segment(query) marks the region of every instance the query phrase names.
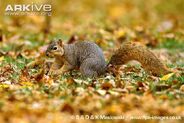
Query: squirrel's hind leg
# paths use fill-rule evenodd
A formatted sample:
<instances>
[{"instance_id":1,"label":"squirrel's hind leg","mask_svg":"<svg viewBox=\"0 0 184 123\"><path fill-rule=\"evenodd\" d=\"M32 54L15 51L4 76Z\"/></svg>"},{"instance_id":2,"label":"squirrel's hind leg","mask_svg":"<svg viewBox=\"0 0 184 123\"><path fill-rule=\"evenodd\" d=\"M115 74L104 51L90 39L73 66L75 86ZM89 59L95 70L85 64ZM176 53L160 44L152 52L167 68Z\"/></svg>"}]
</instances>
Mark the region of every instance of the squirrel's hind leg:
<instances>
[{"instance_id":1,"label":"squirrel's hind leg","mask_svg":"<svg viewBox=\"0 0 184 123\"><path fill-rule=\"evenodd\" d=\"M89 58L85 60L80 66L80 71L82 74L83 75L86 77L93 78L97 77L98 75L98 74L97 70L94 69L96 65L96 61L93 60L95 59Z\"/></svg>"}]
</instances>

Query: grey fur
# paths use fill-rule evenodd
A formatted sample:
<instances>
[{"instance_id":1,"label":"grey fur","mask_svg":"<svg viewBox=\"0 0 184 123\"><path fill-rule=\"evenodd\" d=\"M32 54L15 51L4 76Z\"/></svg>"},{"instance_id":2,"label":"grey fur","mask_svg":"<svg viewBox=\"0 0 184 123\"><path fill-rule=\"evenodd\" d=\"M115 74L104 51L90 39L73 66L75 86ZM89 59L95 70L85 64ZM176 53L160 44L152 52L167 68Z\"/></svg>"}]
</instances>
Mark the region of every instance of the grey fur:
<instances>
[{"instance_id":1,"label":"grey fur","mask_svg":"<svg viewBox=\"0 0 184 123\"><path fill-rule=\"evenodd\" d=\"M101 75L105 72L106 64L105 59L103 53L103 52L99 47L99 46L92 42L82 41L84 42L79 42L72 44L68 44L64 45L64 56L66 60L70 65L74 67L78 67L80 68L80 72L85 76L90 77L95 77L99 75Z\"/></svg>"}]
</instances>

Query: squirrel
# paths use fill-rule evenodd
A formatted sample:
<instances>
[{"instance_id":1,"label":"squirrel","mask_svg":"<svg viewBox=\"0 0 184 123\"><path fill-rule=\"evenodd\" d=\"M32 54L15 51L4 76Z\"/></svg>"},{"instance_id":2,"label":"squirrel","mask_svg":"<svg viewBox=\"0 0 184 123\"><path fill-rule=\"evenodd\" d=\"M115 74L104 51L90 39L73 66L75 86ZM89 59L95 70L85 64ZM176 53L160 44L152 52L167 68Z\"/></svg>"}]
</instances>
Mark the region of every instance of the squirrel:
<instances>
[{"instance_id":1,"label":"squirrel","mask_svg":"<svg viewBox=\"0 0 184 123\"><path fill-rule=\"evenodd\" d=\"M48 47L46 51L46 56L50 57L54 57L55 59L54 63L51 66L49 73L58 74L59 74L72 70L79 67L81 74L87 77L96 77L105 73L106 68L106 64L103 52L100 47L96 44L92 42L87 42L85 41L81 42L77 42L73 44L63 44L62 40L60 39L57 41L53 41Z\"/></svg>"},{"instance_id":2,"label":"squirrel","mask_svg":"<svg viewBox=\"0 0 184 123\"><path fill-rule=\"evenodd\" d=\"M143 46L140 45L134 42L124 42L121 47L117 50L115 52L112 56L108 64L105 61L105 60L102 49L96 44L92 42L86 41L78 42L71 44L63 44L63 41L60 39L56 41L52 41L49 45L46 51L46 56L55 58L55 60L50 69L49 73L52 73L57 75L72 70L78 67L83 76L90 77L90 78L99 76L105 73L107 70L109 66L119 66L124 64L132 60L136 60L141 63L142 67L147 71L153 74L153 75L160 76L160 75L169 73L170 71L152 52Z\"/></svg>"}]
</instances>

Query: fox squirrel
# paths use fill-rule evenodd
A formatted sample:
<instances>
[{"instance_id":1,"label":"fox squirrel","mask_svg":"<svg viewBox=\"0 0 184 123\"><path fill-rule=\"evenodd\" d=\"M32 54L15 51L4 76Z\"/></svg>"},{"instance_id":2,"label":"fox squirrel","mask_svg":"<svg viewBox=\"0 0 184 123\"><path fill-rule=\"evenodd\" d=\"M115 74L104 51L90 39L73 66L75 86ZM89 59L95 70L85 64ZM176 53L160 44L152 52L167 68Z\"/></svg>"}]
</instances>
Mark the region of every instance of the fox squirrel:
<instances>
[{"instance_id":1,"label":"fox squirrel","mask_svg":"<svg viewBox=\"0 0 184 123\"><path fill-rule=\"evenodd\" d=\"M82 75L89 77L95 77L104 73L106 69L106 64L103 52L95 43L89 42L79 42L72 44L63 44L62 40L60 38L59 41L53 41L48 47L46 51L46 55L50 57L54 57L55 59L55 60L51 67L49 72L55 74L61 74L61 73L69 71L76 68L79 68Z\"/></svg>"},{"instance_id":2,"label":"fox squirrel","mask_svg":"<svg viewBox=\"0 0 184 123\"><path fill-rule=\"evenodd\" d=\"M50 43L46 51L46 56L55 58L55 60L50 69L49 73L58 74L69 71L76 68L79 68L81 73L85 76L88 77L96 77L105 73L109 65L113 66L117 66L122 65L126 63L131 60L136 60L140 62L145 70L150 72L154 75L157 75L166 74L170 72L160 60L150 51L144 47L135 43L129 42L123 43L121 47L113 54L108 64L106 64L103 52L99 46L92 42L82 41L84 42L78 42L71 44L63 44L62 40L60 38L58 41L54 41Z\"/></svg>"}]
</instances>

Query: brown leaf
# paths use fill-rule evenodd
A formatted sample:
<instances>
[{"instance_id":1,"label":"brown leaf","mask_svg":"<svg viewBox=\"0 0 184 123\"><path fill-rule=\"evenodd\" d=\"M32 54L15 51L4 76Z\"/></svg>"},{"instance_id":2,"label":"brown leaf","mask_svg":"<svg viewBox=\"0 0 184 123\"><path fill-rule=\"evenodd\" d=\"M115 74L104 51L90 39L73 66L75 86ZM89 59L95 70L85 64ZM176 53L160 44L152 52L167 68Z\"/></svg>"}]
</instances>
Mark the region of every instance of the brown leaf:
<instances>
[{"instance_id":1,"label":"brown leaf","mask_svg":"<svg viewBox=\"0 0 184 123\"><path fill-rule=\"evenodd\" d=\"M140 82L137 82L138 87L144 87L144 83L139 81Z\"/></svg>"},{"instance_id":2,"label":"brown leaf","mask_svg":"<svg viewBox=\"0 0 184 123\"><path fill-rule=\"evenodd\" d=\"M67 83L69 84L73 84L75 82L73 78L69 78L68 80L67 78Z\"/></svg>"},{"instance_id":3,"label":"brown leaf","mask_svg":"<svg viewBox=\"0 0 184 123\"><path fill-rule=\"evenodd\" d=\"M164 84L160 84L155 86L156 87L156 91L159 91L167 89L171 87L170 85Z\"/></svg>"},{"instance_id":4,"label":"brown leaf","mask_svg":"<svg viewBox=\"0 0 184 123\"><path fill-rule=\"evenodd\" d=\"M116 87L120 88L124 88L125 86L125 82L124 81L119 78L121 77L115 77L117 78L115 82L116 83Z\"/></svg>"},{"instance_id":5,"label":"brown leaf","mask_svg":"<svg viewBox=\"0 0 184 123\"><path fill-rule=\"evenodd\" d=\"M28 69L27 68L23 68L25 69L21 70L21 74L19 78L19 82L25 82L30 81L30 76L28 72Z\"/></svg>"},{"instance_id":6,"label":"brown leaf","mask_svg":"<svg viewBox=\"0 0 184 123\"><path fill-rule=\"evenodd\" d=\"M108 82L104 82L101 86L102 89L107 90L111 89L113 86L112 84Z\"/></svg>"},{"instance_id":7,"label":"brown leaf","mask_svg":"<svg viewBox=\"0 0 184 123\"><path fill-rule=\"evenodd\" d=\"M112 76L117 76L118 77L120 73L119 69L120 71L120 66L116 66L109 64L107 68L108 73L112 73L114 75Z\"/></svg>"},{"instance_id":8,"label":"brown leaf","mask_svg":"<svg viewBox=\"0 0 184 123\"><path fill-rule=\"evenodd\" d=\"M40 73L35 74L37 75L31 76L38 82L40 82L44 76L44 70L42 69L38 72Z\"/></svg>"},{"instance_id":9,"label":"brown leaf","mask_svg":"<svg viewBox=\"0 0 184 123\"><path fill-rule=\"evenodd\" d=\"M74 112L74 109L73 108L70 104L66 103L64 104L62 105L64 106L62 106L60 111L63 112L67 112L71 114L75 113Z\"/></svg>"}]
</instances>

